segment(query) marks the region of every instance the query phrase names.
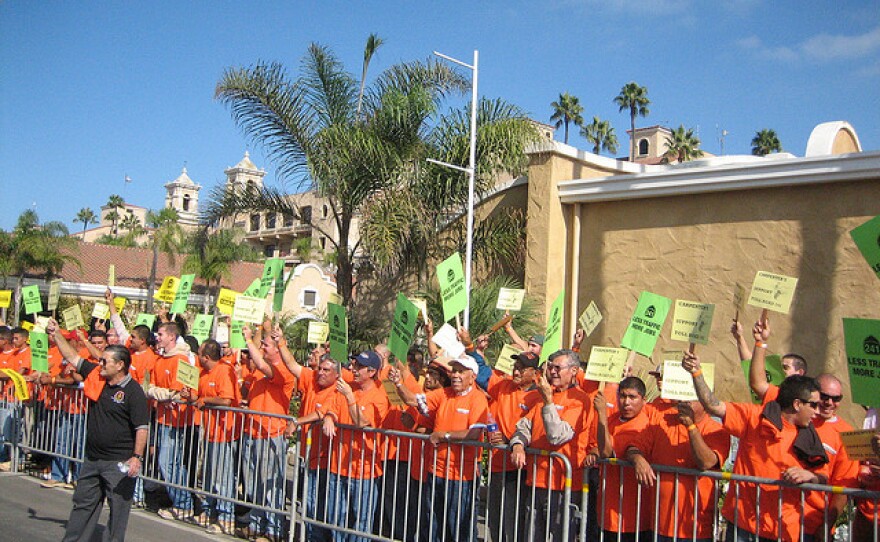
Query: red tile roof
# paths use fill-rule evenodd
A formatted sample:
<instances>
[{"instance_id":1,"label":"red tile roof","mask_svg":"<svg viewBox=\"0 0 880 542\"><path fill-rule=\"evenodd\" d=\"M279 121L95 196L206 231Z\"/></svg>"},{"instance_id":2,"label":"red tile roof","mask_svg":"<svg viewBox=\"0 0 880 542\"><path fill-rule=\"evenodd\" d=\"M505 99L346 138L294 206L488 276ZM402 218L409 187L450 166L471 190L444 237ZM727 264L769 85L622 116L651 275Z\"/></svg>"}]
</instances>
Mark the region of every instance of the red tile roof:
<instances>
[{"instance_id":1,"label":"red tile roof","mask_svg":"<svg viewBox=\"0 0 880 542\"><path fill-rule=\"evenodd\" d=\"M153 252L149 249L120 247L94 243L78 242L72 252L82 265L82 269L71 263L66 263L60 274L64 281L89 284L107 284L109 265L115 264L115 279L118 286L147 289ZM263 263L247 262L233 262L230 269L230 279L222 279L221 285L239 292L244 291L254 279L262 275ZM160 252L157 262L156 287L160 285L166 275L178 276L186 255L177 256L173 265L167 255ZM205 283L197 278L193 292L203 292Z\"/></svg>"}]
</instances>

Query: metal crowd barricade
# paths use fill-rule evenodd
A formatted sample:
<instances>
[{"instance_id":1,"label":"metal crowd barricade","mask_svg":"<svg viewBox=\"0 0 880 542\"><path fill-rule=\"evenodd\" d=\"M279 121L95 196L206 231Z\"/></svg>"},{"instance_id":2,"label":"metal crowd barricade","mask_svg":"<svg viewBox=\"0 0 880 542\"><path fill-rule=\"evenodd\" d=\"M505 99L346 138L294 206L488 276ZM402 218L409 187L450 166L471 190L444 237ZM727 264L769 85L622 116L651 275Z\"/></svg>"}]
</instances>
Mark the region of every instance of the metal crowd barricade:
<instances>
[{"instance_id":1,"label":"metal crowd barricade","mask_svg":"<svg viewBox=\"0 0 880 542\"><path fill-rule=\"evenodd\" d=\"M836 539L855 542L880 541L880 518L877 514L880 492L816 484L791 485L778 480L752 477L717 471L701 471L655 464L651 465L657 477L652 487L645 487L637 483L622 483L617 487L607 487L608 469L633 469L631 462L614 459L601 460L599 494L594 498L600 511L598 540L605 542L618 539L625 534L632 536L634 532L631 527L641 525L644 502L649 503L648 529L641 530L647 536L638 540L676 539L681 540L728 540L742 535L746 541L752 533L740 525L739 506L733 505L735 511L732 524L721 514L721 503L732 499L737 504L747 490L755 493L755 508L745 515L760 519L755 525L768 524L776 525L777 535L771 538L762 533L762 539L811 541L814 533L821 529L828 533L836 520L828 515L832 499L838 496L846 498L847 520L837 526ZM868 527L854 535L854 523L861 519L855 505L861 499L873 504L874 518L867 518ZM605 521L608 513L635 516L626 527L618 515L615 529L608 531ZM770 502L774 504L772 518L767 510L761 511L762 494L771 494ZM796 528L797 536L792 538L782 529L785 523ZM712 486L707 496L701 487L708 479ZM635 510L625 509L625 501L632 504L634 492ZM587 510L589 503L585 493L583 509ZM686 508L677 506L683 502L688 504ZM587 540L582 528L581 539Z\"/></svg>"},{"instance_id":2,"label":"metal crowd barricade","mask_svg":"<svg viewBox=\"0 0 880 542\"><path fill-rule=\"evenodd\" d=\"M525 469L515 469L510 461L508 449L474 441L431 444L428 435L384 429L359 428L340 424L334 437L321 437L321 423L300 429L296 450L303 483L301 505L295 518L306 526L300 533L300 540L322 540L331 532L348 534L354 540L457 541L487 540L524 542L534 540L574 540L578 530L580 497L572 507L572 468L566 456L527 448L528 463ZM473 481L460 472L442 471L442 450L465 459L461 468L474 469ZM557 474L564 483L558 491L528 485L525 479L534 480L542 467L550 478ZM510 469L493 471L487 459L491 452L499 456L498 462ZM344 467L352 461L360 464L354 475ZM539 467L540 459L547 463Z\"/></svg>"}]
</instances>

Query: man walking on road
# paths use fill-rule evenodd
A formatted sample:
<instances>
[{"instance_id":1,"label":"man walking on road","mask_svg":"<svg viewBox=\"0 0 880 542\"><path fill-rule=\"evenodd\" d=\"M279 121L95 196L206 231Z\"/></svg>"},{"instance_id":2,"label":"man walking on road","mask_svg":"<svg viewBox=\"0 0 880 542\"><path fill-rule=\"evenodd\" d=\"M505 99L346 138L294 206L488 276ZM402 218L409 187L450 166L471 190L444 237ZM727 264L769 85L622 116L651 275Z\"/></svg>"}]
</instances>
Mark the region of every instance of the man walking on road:
<instances>
[{"instance_id":1,"label":"man walking on road","mask_svg":"<svg viewBox=\"0 0 880 542\"><path fill-rule=\"evenodd\" d=\"M128 375L131 359L129 351L121 345L109 345L102 353L98 365L82 359L61 334L55 321L51 319L46 331L53 336L64 358L73 363L84 380L84 392L89 401L85 457L76 489L73 496L73 505L63 542L90 541L97 525L104 499L108 501L110 508L110 517L104 539L119 542L124 540L136 478L141 469L147 441L149 418L146 398L142 388Z\"/></svg>"}]
</instances>

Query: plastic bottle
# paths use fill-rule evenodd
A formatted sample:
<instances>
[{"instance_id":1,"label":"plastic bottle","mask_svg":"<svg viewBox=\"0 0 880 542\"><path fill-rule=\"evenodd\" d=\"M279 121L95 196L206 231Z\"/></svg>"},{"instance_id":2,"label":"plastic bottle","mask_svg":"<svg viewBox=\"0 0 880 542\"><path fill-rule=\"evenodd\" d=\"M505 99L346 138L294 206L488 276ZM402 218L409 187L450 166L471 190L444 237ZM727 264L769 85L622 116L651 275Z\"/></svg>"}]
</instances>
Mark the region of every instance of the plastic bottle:
<instances>
[{"instance_id":1,"label":"plastic bottle","mask_svg":"<svg viewBox=\"0 0 880 542\"><path fill-rule=\"evenodd\" d=\"M121 461L117 463L117 467L121 473L126 474L128 474L130 469L130 465L126 462L121 462Z\"/></svg>"},{"instance_id":2,"label":"plastic bottle","mask_svg":"<svg viewBox=\"0 0 880 542\"><path fill-rule=\"evenodd\" d=\"M498 425L492 414L488 413L487 417L486 432L493 433L498 431Z\"/></svg>"}]
</instances>

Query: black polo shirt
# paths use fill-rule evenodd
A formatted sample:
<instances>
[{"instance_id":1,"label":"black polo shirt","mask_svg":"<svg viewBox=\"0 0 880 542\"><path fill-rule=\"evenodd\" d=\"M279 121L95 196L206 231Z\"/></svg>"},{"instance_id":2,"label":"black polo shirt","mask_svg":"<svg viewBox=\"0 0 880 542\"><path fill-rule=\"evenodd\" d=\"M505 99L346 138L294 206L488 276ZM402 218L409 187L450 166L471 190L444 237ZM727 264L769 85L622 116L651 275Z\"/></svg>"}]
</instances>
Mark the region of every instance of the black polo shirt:
<instances>
[{"instance_id":1,"label":"black polo shirt","mask_svg":"<svg viewBox=\"0 0 880 542\"><path fill-rule=\"evenodd\" d=\"M127 375L124 380L117 385L105 384L97 401L89 400L86 445L86 460L97 460L125 461L132 457L134 452L135 436L137 428L149 428L149 416L146 397L140 384ZM84 360L79 366L79 372L85 379L98 365Z\"/></svg>"}]
</instances>

